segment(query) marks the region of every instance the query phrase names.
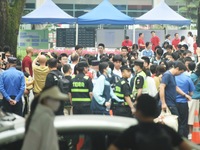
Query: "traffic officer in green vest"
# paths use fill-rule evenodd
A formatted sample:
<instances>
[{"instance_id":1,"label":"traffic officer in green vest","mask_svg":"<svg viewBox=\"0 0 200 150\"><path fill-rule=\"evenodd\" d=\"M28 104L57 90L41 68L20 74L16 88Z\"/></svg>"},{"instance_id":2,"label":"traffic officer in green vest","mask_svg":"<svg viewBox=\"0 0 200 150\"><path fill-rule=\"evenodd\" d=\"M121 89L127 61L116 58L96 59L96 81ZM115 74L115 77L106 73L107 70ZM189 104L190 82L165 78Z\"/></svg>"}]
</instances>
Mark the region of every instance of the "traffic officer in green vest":
<instances>
[{"instance_id":1,"label":"traffic officer in green vest","mask_svg":"<svg viewBox=\"0 0 200 150\"><path fill-rule=\"evenodd\" d=\"M77 64L77 69L78 73L77 75L73 75L70 84L70 95L73 107L73 114L91 114L90 107L90 102L91 104L93 86L91 79L87 76L85 75L88 71L89 67L87 63L88 62L82 61Z\"/></svg>"},{"instance_id":2,"label":"traffic officer in green vest","mask_svg":"<svg viewBox=\"0 0 200 150\"><path fill-rule=\"evenodd\" d=\"M127 66L125 65L120 68L121 69L122 77L116 84L115 89L115 95L120 99L124 101L122 102L113 102L113 115L119 116L132 117L135 110L133 106L132 99L132 93L131 88L128 81L128 77L129 79L131 75L131 69Z\"/></svg>"},{"instance_id":3,"label":"traffic officer in green vest","mask_svg":"<svg viewBox=\"0 0 200 150\"><path fill-rule=\"evenodd\" d=\"M136 60L134 63L134 69L136 73L136 75L134 79L133 86L133 97L135 100L142 94L147 94L148 92L147 87L146 74L143 70L143 66L144 62L143 60Z\"/></svg>"}]
</instances>

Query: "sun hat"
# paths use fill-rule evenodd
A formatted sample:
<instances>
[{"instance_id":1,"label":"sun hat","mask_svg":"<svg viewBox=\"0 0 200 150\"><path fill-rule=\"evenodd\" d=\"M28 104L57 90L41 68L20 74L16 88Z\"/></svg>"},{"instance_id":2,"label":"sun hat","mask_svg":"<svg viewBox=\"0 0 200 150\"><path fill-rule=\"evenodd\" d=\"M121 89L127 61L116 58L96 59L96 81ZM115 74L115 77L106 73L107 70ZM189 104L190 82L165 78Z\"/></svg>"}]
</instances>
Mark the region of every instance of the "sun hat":
<instances>
[{"instance_id":1,"label":"sun hat","mask_svg":"<svg viewBox=\"0 0 200 150\"><path fill-rule=\"evenodd\" d=\"M65 101L69 99L69 96L68 95L61 92L57 86L54 86L48 89L43 92L41 92L41 94L39 98L39 101L43 100L45 98L50 98L54 100Z\"/></svg>"}]
</instances>

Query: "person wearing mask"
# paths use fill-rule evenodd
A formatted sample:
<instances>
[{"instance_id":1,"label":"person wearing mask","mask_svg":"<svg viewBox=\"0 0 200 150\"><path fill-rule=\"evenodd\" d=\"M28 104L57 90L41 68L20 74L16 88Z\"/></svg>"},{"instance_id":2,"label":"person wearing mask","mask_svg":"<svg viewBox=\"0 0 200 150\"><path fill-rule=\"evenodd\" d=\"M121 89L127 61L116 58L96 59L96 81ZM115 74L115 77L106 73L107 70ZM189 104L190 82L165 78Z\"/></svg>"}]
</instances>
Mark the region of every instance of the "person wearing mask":
<instances>
[{"instance_id":1,"label":"person wearing mask","mask_svg":"<svg viewBox=\"0 0 200 150\"><path fill-rule=\"evenodd\" d=\"M93 96L91 104L91 109L93 114L100 114L109 115L109 111L111 106L111 99L113 99L119 102L123 102L123 100L120 100L114 93L111 87L109 80L109 75L111 75L111 70L109 67L109 66L108 62L101 62L99 65L99 70L101 74L97 80L96 79L96 83L94 86L93 92Z\"/></svg>"},{"instance_id":2,"label":"person wearing mask","mask_svg":"<svg viewBox=\"0 0 200 150\"><path fill-rule=\"evenodd\" d=\"M138 124L130 127L126 130L109 146L108 150L120 150L124 149L145 150L171 150L175 148L173 147L177 147L180 150L191 150L190 146L188 145L186 141L184 141L178 133L177 133L171 128L165 125L157 123L158 124L154 123L154 118L156 117L157 111L157 104L156 100L152 97L146 94L143 94L137 98L136 109L135 115L139 122Z\"/></svg>"},{"instance_id":3,"label":"person wearing mask","mask_svg":"<svg viewBox=\"0 0 200 150\"><path fill-rule=\"evenodd\" d=\"M61 101L65 101L69 97L65 94L61 93L58 87L54 86L43 90L39 95L35 97L31 105L31 112L28 117L26 121L25 128L25 136L22 148L22 150L59 150L58 139L57 132L54 126L54 117L55 117L54 113L58 110L60 105L61 105Z\"/></svg>"}]
</instances>

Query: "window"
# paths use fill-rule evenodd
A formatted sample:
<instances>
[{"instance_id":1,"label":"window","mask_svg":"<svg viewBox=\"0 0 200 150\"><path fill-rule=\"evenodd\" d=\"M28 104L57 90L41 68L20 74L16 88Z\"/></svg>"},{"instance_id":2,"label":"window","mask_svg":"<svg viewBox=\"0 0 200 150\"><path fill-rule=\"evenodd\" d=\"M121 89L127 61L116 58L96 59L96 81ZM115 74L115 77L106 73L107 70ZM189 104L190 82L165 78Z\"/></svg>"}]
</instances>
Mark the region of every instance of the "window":
<instances>
[{"instance_id":1,"label":"window","mask_svg":"<svg viewBox=\"0 0 200 150\"><path fill-rule=\"evenodd\" d=\"M73 4L57 4L57 6L64 10L67 9L73 9Z\"/></svg>"}]
</instances>

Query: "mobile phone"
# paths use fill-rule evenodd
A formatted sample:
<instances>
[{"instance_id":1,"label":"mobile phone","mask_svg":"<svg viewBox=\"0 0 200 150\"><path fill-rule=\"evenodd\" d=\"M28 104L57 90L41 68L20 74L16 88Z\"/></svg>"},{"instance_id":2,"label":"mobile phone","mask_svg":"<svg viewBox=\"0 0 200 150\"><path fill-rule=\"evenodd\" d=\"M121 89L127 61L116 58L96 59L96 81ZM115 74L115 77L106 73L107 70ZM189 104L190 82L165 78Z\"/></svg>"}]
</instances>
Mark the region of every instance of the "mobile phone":
<instances>
[{"instance_id":1,"label":"mobile phone","mask_svg":"<svg viewBox=\"0 0 200 150\"><path fill-rule=\"evenodd\" d=\"M41 55L46 55L46 52L41 52Z\"/></svg>"},{"instance_id":2,"label":"mobile phone","mask_svg":"<svg viewBox=\"0 0 200 150\"><path fill-rule=\"evenodd\" d=\"M2 53L1 56L2 60L5 59L5 53Z\"/></svg>"}]
</instances>

